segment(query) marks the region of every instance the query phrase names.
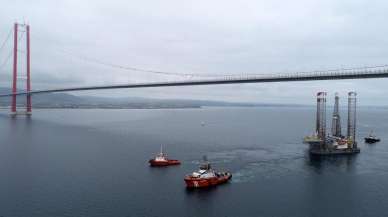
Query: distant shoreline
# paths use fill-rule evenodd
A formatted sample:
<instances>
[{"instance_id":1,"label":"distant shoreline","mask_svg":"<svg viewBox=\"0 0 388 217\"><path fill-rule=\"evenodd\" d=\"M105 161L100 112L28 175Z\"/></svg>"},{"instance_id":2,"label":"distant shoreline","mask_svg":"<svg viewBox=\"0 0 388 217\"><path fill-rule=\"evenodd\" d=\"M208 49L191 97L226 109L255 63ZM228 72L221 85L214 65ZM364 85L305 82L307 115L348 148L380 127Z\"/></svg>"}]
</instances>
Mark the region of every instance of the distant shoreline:
<instances>
[{"instance_id":1,"label":"distant shoreline","mask_svg":"<svg viewBox=\"0 0 388 217\"><path fill-rule=\"evenodd\" d=\"M290 105L284 104L264 104L262 105L212 105L190 106L172 106L154 107L150 106L140 107L136 107L114 106L78 106L72 105L74 106L33 106L33 109L113 109L121 110L128 109L144 109L148 110L157 109L192 109L215 108L258 108L275 107L280 108L278 107L300 108L315 107L315 105L306 105L288 104ZM366 109L388 109L388 106L358 106L359 108ZM10 106L0 106L0 109L3 110L10 109ZM18 107L19 110L22 110L26 107ZM333 106L328 106L329 109ZM346 108L346 105L341 107Z\"/></svg>"}]
</instances>

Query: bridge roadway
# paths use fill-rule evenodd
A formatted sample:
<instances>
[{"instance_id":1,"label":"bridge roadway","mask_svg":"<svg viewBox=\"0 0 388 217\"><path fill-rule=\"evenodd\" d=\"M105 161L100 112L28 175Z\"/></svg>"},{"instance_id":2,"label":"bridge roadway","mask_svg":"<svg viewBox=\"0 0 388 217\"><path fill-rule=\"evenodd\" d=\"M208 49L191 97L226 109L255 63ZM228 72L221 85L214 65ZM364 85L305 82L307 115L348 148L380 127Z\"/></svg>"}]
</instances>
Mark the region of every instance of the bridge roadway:
<instances>
[{"instance_id":1,"label":"bridge roadway","mask_svg":"<svg viewBox=\"0 0 388 217\"><path fill-rule=\"evenodd\" d=\"M45 93L60 92L78 91L95 90L112 89L135 88L165 87L176 86L187 86L208 85L225 84L248 83L257 83L280 82L303 81L326 80L356 79L377 78L388 78L388 66L383 68L375 69L362 69L338 71L330 71L306 73L271 74L265 75L249 75L216 77L212 78L192 79L181 81L155 82L135 83L112 85L90 86L79 87L61 88L57 89L35 90L28 92L19 92L15 93L1 94L0 97L8 97L14 95L41 94Z\"/></svg>"}]
</instances>

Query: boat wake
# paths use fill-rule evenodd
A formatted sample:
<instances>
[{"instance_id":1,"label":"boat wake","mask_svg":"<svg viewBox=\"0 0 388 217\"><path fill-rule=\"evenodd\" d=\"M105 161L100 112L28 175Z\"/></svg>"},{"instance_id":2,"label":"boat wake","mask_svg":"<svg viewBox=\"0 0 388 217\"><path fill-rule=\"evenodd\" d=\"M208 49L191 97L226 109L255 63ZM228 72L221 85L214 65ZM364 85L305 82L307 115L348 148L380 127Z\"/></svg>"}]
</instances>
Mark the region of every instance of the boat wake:
<instances>
[{"instance_id":1,"label":"boat wake","mask_svg":"<svg viewBox=\"0 0 388 217\"><path fill-rule=\"evenodd\" d=\"M268 179L279 178L294 172L300 172L304 171L300 167L297 162L305 162L300 160L305 159L305 155L299 151L298 144L281 144L276 147L262 148L251 148L237 149L220 152L210 153L207 155L215 161L213 162L225 163L230 164L234 167L232 183L237 183L252 182L258 179Z\"/></svg>"}]
</instances>

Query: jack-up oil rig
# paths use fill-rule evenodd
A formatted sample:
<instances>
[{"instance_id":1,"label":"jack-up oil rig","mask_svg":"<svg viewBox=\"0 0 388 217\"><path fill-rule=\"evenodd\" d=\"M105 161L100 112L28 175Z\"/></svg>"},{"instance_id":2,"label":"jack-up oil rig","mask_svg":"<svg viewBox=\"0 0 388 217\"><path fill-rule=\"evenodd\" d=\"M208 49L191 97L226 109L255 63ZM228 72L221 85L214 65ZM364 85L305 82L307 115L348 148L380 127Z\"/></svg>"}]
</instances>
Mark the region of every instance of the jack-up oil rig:
<instances>
[{"instance_id":1,"label":"jack-up oil rig","mask_svg":"<svg viewBox=\"0 0 388 217\"><path fill-rule=\"evenodd\" d=\"M316 133L311 136L306 136L303 142L309 144L309 150L310 154L317 155L328 155L349 154L353 154L360 153L360 149L357 147L356 134L356 101L357 101L355 92L348 92L348 112L347 131L347 135L343 136L341 132L341 120L339 112L339 97L337 92L335 96L335 101L332 120L331 134L326 134L326 92L317 92L317 102L316 125Z\"/></svg>"}]
</instances>

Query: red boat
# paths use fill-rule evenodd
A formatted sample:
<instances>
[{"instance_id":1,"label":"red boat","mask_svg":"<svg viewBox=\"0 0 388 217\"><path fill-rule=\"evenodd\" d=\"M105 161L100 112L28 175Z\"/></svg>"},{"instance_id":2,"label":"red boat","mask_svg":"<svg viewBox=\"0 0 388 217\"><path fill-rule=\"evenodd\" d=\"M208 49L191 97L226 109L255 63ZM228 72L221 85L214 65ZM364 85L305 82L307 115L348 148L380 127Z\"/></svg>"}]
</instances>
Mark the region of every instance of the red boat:
<instances>
[{"instance_id":1,"label":"red boat","mask_svg":"<svg viewBox=\"0 0 388 217\"><path fill-rule=\"evenodd\" d=\"M184 180L186 183L187 188L203 188L207 187L214 186L228 182L232 177L232 174L228 172L218 172L213 170L210 165L207 161L205 156L205 162L200 168L198 171L186 176Z\"/></svg>"},{"instance_id":2,"label":"red boat","mask_svg":"<svg viewBox=\"0 0 388 217\"><path fill-rule=\"evenodd\" d=\"M178 165L180 164L180 160L168 159L166 154L163 153L162 147L161 145L161 149L159 154L157 154L155 158L149 160L150 166L159 167L163 166Z\"/></svg>"}]
</instances>

